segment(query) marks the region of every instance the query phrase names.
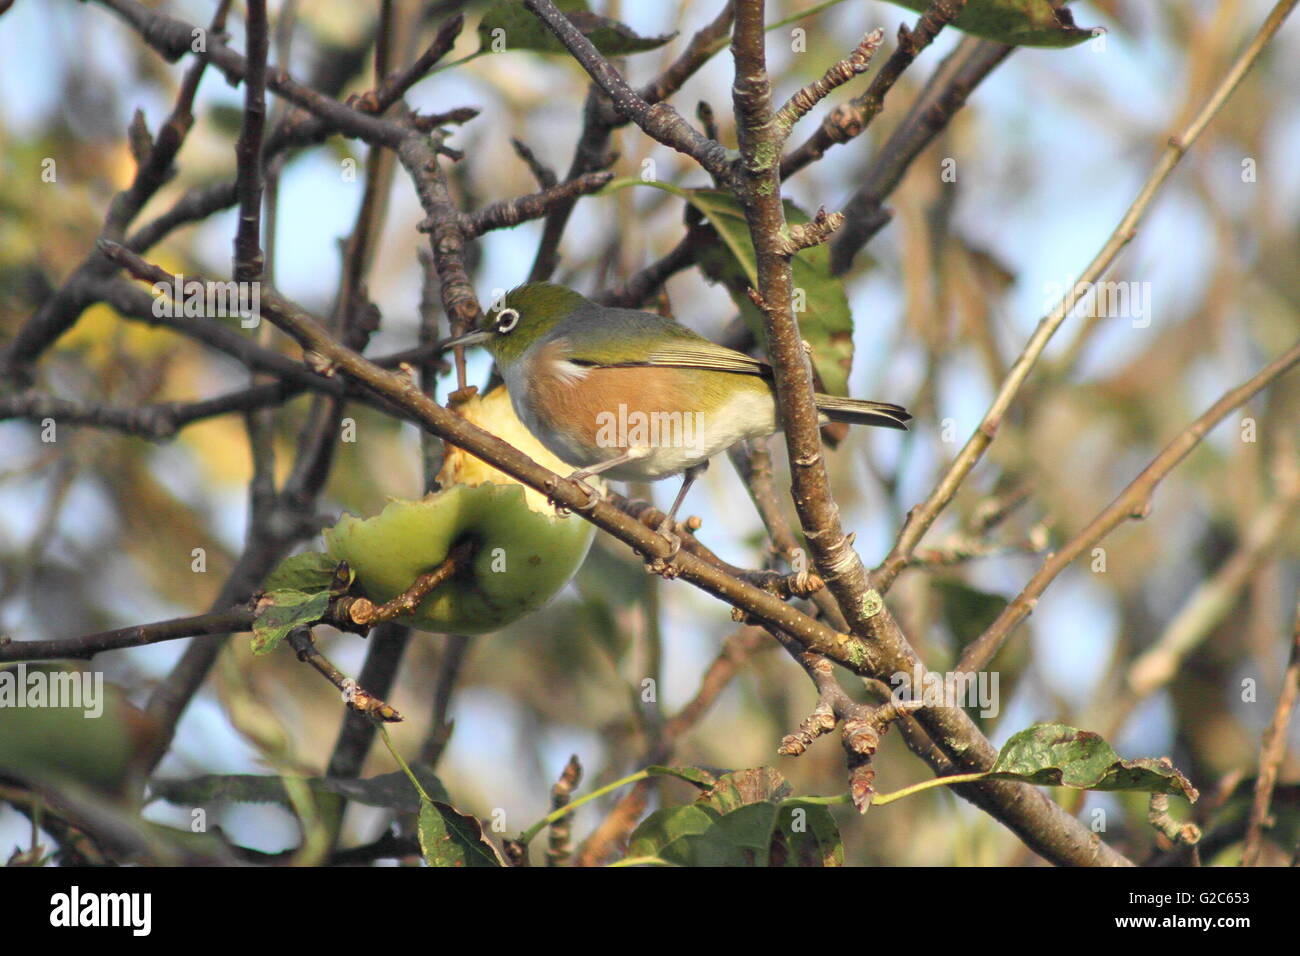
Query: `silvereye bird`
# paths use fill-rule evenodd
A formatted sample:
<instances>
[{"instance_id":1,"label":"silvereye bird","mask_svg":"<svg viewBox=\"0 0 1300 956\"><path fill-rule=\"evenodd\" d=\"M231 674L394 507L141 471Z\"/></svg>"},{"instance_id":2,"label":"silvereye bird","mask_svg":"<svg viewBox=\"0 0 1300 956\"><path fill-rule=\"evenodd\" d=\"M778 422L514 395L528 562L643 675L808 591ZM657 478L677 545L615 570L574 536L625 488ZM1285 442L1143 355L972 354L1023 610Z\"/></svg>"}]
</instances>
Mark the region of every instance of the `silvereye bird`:
<instances>
[{"instance_id":1,"label":"silvereye bird","mask_svg":"<svg viewBox=\"0 0 1300 956\"><path fill-rule=\"evenodd\" d=\"M712 342L671 319L647 312L602 306L565 287L550 283L530 283L511 290L484 315L479 329L446 342L446 347L484 345L497 363L517 415L544 446L562 460L581 468L569 477L576 480L600 473L617 480L655 480L685 472L685 481L661 529L668 529L692 482L706 468L710 458L741 441L770 435L779 430L772 369L768 363ZM815 403L825 420L904 429L911 416L899 405L816 394Z\"/></svg>"}]
</instances>

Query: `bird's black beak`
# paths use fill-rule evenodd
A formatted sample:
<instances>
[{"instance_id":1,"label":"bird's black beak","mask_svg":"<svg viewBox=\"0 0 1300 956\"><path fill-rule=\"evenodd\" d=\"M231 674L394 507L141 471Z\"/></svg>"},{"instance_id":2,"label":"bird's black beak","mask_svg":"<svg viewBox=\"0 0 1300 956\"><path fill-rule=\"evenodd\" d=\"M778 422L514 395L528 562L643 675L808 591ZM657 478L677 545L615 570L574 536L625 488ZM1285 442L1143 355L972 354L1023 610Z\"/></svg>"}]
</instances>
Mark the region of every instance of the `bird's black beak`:
<instances>
[{"instance_id":1,"label":"bird's black beak","mask_svg":"<svg viewBox=\"0 0 1300 956\"><path fill-rule=\"evenodd\" d=\"M471 347L480 345L488 341L493 334L488 331L473 331L443 340L440 351L445 351L457 347Z\"/></svg>"}]
</instances>

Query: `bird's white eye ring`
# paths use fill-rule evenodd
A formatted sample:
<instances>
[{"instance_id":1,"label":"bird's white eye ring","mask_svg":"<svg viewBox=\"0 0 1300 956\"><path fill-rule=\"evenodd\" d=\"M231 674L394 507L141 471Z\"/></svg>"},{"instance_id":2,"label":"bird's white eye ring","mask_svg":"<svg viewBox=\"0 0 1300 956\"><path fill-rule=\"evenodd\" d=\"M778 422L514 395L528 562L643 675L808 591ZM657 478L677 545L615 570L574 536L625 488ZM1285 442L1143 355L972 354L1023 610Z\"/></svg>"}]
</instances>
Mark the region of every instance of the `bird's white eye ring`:
<instances>
[{"instance_id":1,"label":"bird's white eye ring","mask_svg":"<svg viewBox=\"0 0 1300 956\"><path fill-rule=\"evenodd\" d=\"M503 334L508 333L514 329L518 323L520 316L518 310L511 308L503 308L498 314L496 322L496 332Z\"/></svg>"}]
</instances>

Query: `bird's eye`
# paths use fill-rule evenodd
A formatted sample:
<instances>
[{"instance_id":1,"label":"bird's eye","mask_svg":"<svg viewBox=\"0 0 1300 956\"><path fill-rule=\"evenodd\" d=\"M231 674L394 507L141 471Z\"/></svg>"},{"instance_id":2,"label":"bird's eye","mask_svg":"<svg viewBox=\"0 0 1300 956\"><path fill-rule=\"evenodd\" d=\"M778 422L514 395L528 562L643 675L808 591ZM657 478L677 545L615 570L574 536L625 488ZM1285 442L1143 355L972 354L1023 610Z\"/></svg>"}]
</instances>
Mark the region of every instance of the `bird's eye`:
<instances>
[{"instance_id":1,"label":"bird's eye","mask_svg":"<svg viewBox=\"0 0 1300 956\"><path fill-rule=\"evenodd\" d=\"M503 334L508 333L514 329L518 323L520 316L518 310L511 308L504 308L498 314L496 322L496 332Z\"/></svg>"}]
</instances>

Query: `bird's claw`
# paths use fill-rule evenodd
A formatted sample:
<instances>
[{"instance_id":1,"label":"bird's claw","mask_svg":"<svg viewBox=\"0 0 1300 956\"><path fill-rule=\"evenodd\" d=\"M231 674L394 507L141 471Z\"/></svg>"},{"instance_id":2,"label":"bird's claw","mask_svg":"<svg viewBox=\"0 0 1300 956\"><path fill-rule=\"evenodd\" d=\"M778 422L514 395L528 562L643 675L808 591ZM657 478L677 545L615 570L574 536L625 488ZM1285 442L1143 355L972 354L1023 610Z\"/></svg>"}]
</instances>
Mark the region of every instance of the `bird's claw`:
<instances>
[{"instance_id":1,"label":"bird's claw","mask_svg":"<svg viewBox=\"0 0 1300 956\"><path fill-rule=\"evenodd\" d=\"M668 578L676 577L677 571L673 561L682 549L683 538L673 530L671 519L666 519L658 529L658 533L668 540L670 547L669 553L662 557L656 557L647 560L646 569L648 573L658 574Z\"/></svg>"},{"instance_id":2,"label":"bird's claw","mask_svg":"<svg viewBox=\"0 0 1300 956\"><path fill-rule=\"evenodd\" d=\"M569 476L569 480L577 484L588 496L588 501L571 509L556 500L554 493L555 482L548 482L549 492L547 502L554 507L559 517L567 517L574 510L586 513L591 512L603 499L603 495L596 489L585 481L580 472Z\"/></svg>"}]
</instances>

